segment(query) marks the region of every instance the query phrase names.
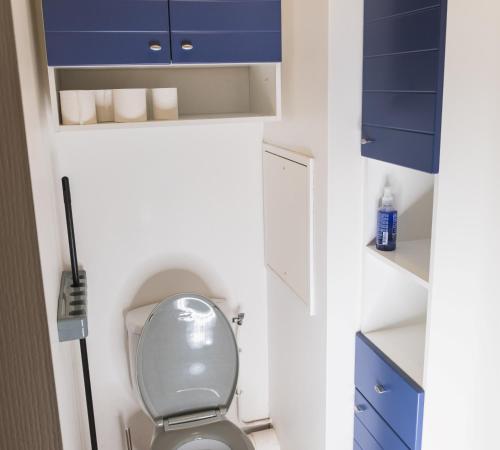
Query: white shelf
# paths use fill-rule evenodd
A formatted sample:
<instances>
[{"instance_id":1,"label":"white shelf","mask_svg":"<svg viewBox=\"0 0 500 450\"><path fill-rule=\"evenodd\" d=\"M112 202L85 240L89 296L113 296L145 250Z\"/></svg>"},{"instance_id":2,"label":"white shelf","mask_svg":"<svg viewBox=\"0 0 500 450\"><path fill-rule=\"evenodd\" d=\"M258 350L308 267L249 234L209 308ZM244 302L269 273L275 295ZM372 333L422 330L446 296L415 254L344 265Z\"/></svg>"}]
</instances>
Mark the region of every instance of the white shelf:
<instances>
[{"instance_id":1,"label":"white shelf","mask_svg":"<svg viewBox=\"0 0 500 450\"><path fill-rule=\"evenodd\" d=\"M281 118L281 65L274 63L257 64L161 66L125 67L49 68L49 79L53 118L57 131L76 131L175 126L191 124L271 121ZM86 90L140 88L172 87L178 89L178 100L179 120L138 122L134 123L101 123L89 125L60 125L59 90Z\"/></svg>"},{"instance_id":2,"label":"white shelf","mask_svg":"<svg viewBox=\"0 0 500 450\"><path fill-rule=\"evenodd\" d=\"M421 285L428 288L429 282L430 248L431 239L420 239L411 241L402 241L397 243L397 247L395 251L387 252L377 250L374 244L367 246L366 251L382 262L408 275Z\"/></svg>"},{"instance_id":3,"label":"white shelf","mask_svg":"<svg viewBox=\"0 0 500 450\"><path fill-rule=\"evenodd\" d=\"M419 385L423 387L424 361L425 351L426 323L418 323L412 325L393 327L366 333L365 336Z\"/></svg>"},{"instance_id":4,"label":"white shelf","mask_svg":"<svg viewBox=\"0 0 500 450\"><path fill-rule=\"evenodd\" d=\"M80 131L99 130L122 129L143 128L166 127L209 123L214 124L241 122L265 122L278 120L277 116L262 115L246 113L232 113L230 114L214 114L192 115L186 115L180 116L178 120L152 120L144 122L136 122L122 123L112 122L83 125L59 125L56 131Z\"/></svg>"}]
</instances>

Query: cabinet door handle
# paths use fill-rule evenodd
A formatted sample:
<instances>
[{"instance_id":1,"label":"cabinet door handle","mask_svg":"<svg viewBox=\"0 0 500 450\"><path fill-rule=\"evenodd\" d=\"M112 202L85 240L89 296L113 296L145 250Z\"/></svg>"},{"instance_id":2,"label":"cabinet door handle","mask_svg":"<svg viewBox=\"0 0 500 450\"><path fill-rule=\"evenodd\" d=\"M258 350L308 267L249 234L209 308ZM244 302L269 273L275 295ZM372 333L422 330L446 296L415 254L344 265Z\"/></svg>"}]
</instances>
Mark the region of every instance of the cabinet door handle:
<instances>
[{"instance_id":1,"label":"cabinet door handle","mask_svg":"<svg viewBox=\"0 0 500 450\"><path fill-rule=\"evenodd\" d=\"M366 407L363 405L359 405L355 404L354 408L354 412L357 414L361 413L365 411L366 411Z\"/></svg>"},{"instance_id":2,"label":"cabinet door handle","mask_svg":"<svg viewBox=\"0 0 500 450\"><path fill-rule=\"evenodd\" d=\"M162 46L161 46L160 42L156 41L151 41L149 44L149 48L152 52L153 51L157 52L162 50Z\"/></svg>"},{"instance_id":3,"label":"cabinet door handle","mask_svg":"<svg viewBox=\"0 0 500 450\"><path fill-rule=\"evenodd\" d=\"M383 394L387 393L388 391L383 385L379 384L376 384L374 388L375 392L380 395Z\"/></svg>"},{"instance_id":4,"label":"cabinet door handle","mask_svg":"<svg viewBox=\"0 0 500 450\"><path fill-rule=\"evenodd\" d=\"M181 48L185 51L189 51L193 50L194 46L193 46L192 42L188 41L182 41L181 46Z\"/></svg>"},{"instance_id":5,"label":"cabinet door handle","mask_svg":"<svg viewBox=\"0 0 500 450\"><path fill-rule=\"evenodd\" d=\"M376 142L373 140L371 140L367 138L362 138L361 141L361 145L366 145Z\"/></svg>"}]
</instances>

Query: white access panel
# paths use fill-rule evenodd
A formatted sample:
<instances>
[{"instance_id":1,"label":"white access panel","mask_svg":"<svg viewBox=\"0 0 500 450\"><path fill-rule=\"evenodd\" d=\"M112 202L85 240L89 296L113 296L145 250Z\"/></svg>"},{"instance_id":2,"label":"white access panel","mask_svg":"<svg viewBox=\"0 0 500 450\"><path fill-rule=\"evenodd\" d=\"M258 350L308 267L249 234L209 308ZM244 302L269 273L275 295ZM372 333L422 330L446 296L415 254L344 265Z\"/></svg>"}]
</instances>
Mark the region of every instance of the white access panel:
<instances>
[{"instance_id":1,"label":"white access panel","mask_svg":"<svg viewBox=\"0 0 500 450\"><path fill-rule=\"evenodd\" d=\"M264 204L265 226L266 265L280 278L284 281L307 306L311 315L314 315L313 276L313 238L312 213L313 207L312 190L312 158L266 144L264 148Z\"/></svg>"}]
</instances>

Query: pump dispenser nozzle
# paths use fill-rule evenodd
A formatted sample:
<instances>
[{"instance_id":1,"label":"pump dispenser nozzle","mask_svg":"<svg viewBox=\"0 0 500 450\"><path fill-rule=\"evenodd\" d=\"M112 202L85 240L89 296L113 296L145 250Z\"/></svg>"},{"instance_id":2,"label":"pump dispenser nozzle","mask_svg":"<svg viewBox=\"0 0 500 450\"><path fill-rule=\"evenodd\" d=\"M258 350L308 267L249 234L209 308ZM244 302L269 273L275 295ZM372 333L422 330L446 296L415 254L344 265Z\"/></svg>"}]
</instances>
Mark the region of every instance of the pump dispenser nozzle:
<instances>
[{"instance_id":1,"label":"pump dispenser nozzle","mask_svg":"<svg viewBox=\"0 0 500 450\"><path fill-rule=\"evenodd\" d=\"M386 186L385 188L384 186L384 191L381 203L382 203L382 207L392 207L394 202L394 197L392 193L392 190L390 186Z\"/></svg>"}]
</instances>

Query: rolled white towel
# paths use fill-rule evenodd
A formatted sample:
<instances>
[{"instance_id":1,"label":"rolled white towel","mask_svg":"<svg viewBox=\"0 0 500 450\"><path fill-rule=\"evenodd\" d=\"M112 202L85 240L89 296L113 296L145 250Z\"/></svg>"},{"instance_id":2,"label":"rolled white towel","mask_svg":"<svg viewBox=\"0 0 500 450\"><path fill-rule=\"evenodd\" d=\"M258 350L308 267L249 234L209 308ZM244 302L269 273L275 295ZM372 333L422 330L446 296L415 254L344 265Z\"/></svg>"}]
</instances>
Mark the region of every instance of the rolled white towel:
<instances>
[{"instance_id":1,"label":"rolled white towel","mask_svg":"<svg viewBox=\"0 0 500 450\"><path fill-rule=\"evenodd\" d=\"M272 429L268 429L256 432L250 434L249 437L255 448L255 450L280 450L280 446L275 430L271 428Z\"/></svg>"}]
</instances>

